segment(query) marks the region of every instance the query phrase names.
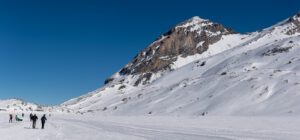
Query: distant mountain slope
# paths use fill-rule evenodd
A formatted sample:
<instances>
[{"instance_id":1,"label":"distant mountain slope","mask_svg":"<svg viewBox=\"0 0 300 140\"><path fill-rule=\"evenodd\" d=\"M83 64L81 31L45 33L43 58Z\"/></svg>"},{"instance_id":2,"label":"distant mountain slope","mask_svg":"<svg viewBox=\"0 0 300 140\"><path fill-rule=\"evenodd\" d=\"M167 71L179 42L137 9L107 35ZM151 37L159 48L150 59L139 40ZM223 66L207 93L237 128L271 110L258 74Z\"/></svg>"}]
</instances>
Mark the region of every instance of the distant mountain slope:
<instances>
[{"instance_id":1,"label":"distant mountain slope","mask_svg":"<svg viewBox=\"0 0 300 140\"><path fill-rule=\"evenodd\" d=\"M261 31L245 34L237 34L229 28L225 28L220 24L216 23L196 17L190 19L182 23L177 25L169 31L161 36L149 46L137 55L134 59L118 72L106 80L106 85L99 89L61 104L60 107L67 108L76 112L94 112L106 114L123 115L239 115L300 115L300 92L300 54L300 12L290 18Z\"/></svg>"},{"instance_id":2,"label":"distant mountain slope","mask_svg":"<svg viewBox=\"0 0 300 140\"><path fill-rule=\"evenodd\" d=\"M14 111L19 112L26 112L37 111L41 111L45 108L44 107L33 103L26 102L20 99L9 99L7 100L0 100L0 109L1 111L16 112Z\"/></svg>"},{"instance_id":3,"label":"distant mountain slope","mask_svg":"<svg viewBox=\"0 0 300 140\"><path fill-rule=\"evenodd\" d=\"M0 112L4 112L19 113L36 112L69 112L68 109L62 107L52 106L44 106L33 103L23 101L22 99L12 98L14 99L0 100Z\"/></svg>"}]
</instances>

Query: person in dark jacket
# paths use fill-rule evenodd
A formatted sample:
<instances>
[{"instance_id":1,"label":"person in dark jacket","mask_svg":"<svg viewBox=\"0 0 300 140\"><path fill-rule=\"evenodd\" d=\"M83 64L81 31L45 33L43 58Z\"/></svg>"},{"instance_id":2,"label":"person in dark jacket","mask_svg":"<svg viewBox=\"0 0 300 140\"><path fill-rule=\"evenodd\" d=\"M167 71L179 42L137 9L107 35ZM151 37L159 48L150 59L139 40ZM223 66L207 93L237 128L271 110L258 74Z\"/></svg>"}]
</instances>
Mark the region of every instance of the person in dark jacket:
<instances>
[{"instance_id":1,"label":"person in dark jacket","mask_svg":"<svg viewBox=\"0 0 300 140\"><path fill-rule=\"evenodd\" d=\"M47 119L45 114L44 114L41 119L42 127L43 130L44 128L44 126Z\"/></svg>"},{"instance_id":2,"label":"person in dark jacket","mask_svg":"<svg viewBox=\"0 0 300 140\"><path fill-rule=\"evenodd\" d=\"M32 122L32 127L34 130L36 126L36 122L38 118L35 113L31 118L31 119L33 123Z\"/></svg>"},{"instance_id":3,"label":"person in dark jacket","mask_svg":"<svg viewBox=\"0 0 300 140\"><path fill-rule=\"evenodd\" d=\"M12 123L13 117L13 115L11 113L9 116L9 123Z\"/></svg>"},{"instance_id":4,"label":"person in dark jacket","mask_svg":"<svg viewBox=\"0 0 300 140\"><path fill-rule=\"evenodd\" d=\"M29 117L30 119L30 121L32 121L33 114L31 112Z\"/></svg>"}]
</instances>

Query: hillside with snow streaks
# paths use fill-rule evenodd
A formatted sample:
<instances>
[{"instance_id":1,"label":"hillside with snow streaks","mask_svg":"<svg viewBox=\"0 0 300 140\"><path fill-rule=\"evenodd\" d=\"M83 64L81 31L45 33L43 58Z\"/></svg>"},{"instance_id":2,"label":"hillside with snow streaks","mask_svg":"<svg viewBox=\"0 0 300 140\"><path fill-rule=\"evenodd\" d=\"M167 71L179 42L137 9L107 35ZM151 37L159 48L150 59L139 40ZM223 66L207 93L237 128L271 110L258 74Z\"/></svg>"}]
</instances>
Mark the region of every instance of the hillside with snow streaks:
<instances>
[{"instance_id":1,"label":"hillside with snow streaks","mask_svg":"<svg viewBox=\"0 0 300 140\"><path fill-rule=\"evenodd\" d=\"M0 111L5 112L28 112L37 111L41 111L46 108L43 108L45 107L32 103L26 102L20 99L9 99L7 100L0 100Z\"/></svg>"},{"instance_id":2,"label":"hillside with snow streaks","mask_svg":"<svg viewBox=\"0 0 300 140\"><path fill-rule=\"evenodd\" d=\"M166 33L135 57L135 59L106 81L106 85L101 88L77 98L72 99L60 105L73 111L79 113L88 113L95 112L100 114L115 115L169 115L180 116L221 115L300 115L300 75L300 12L295 15L281 22L263 30L246 34L238 34L223 26L197 17L192 18L176 26ZM164 44L170 40L175 44L188 44L185 46L194 51L181 51L168 53L167 50L169 46ZM182 39L183 43L176 42L176 40L172 40L176 33L181 34L178 28L184 28L182 33L189 39ZM157 66L157 70L140 67L141 63L150 61L154 63L152 65ZM154 49L160 48L164 45L167 53L163 54ZM161 40L163 45L153 49L153 44L157 45ZM193 40L193 37L189 37L190 34L201 37ZM203 43L207 46L204 50L198 51L198 48L204 47ZM148 54L150 49L151 54L144 58L142 55ZM160 61L162 59L175 60L173 61ZM212 23L219 28L211 28ZM212 38L213 36L214 42L208 42ZM202 39L204 32L206 39ZM168 66L163 69L159 66ZM170 49L179 47L175 45Z\"/></svg>"},{"instance_id":3,"label":"hillside with snow streaks","mask_svg":"<svg viewBox=\"0 0 300 140\"><path fill-rule=\"evenodd\" d=\"M45 106L29 102L26 102L21 99L15 98L11 99L3 100L0 100L0 113L2 112L17 113L22 114L20 113L44 112L42 113L60 112L71 112L66 108L55 106Z\"/></svg>"}]
</instances>

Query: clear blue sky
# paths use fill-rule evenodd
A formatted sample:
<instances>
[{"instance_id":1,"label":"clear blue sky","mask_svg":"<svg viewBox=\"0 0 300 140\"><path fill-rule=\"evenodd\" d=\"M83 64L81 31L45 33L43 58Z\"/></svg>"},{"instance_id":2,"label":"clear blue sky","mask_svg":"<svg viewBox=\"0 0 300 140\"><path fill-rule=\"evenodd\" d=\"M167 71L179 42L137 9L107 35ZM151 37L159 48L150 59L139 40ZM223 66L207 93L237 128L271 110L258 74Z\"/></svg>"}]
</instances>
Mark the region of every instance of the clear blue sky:
<instances>
[{"instance_id":1,"label":"clear blue sky","mask_svg":"<svg viewBox=\"0 0 300 140\"><path fill-rule=\"evenodd\" d=\"M142 0L134 1L112 0L108 2L87 0L30 0L26 1L0 0L0 99L4 99L16 97L32 102L47 105L54 105L94 90L102 86L105 79L114 73L126 64L140 51L148 45L157 37L178 23L195 16L221 23L225 26L229 26L238 32L243 33L262 29L272 25L291 16L300 10L300 0L286 0L282 1L268 0L252 0L247 2L240 0L236 1L230 0L226 1L220 0L207 0L203 1L197 0L182 0L178 1L174 0L166 1L158 0L140 1Z\"/></svg>"}]
</instances>

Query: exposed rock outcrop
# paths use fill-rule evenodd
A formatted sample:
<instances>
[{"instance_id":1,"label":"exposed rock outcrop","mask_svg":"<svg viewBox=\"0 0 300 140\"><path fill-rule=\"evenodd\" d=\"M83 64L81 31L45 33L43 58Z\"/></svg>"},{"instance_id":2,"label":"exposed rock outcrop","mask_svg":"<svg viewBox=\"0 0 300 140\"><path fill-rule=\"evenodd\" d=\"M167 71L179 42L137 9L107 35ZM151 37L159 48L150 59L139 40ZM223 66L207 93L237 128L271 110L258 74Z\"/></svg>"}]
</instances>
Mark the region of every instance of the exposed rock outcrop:
<instances>
[{"instance_id":1,"label":"exposed rock outcrop","mask_svg":"<svg viewBox=\"0 0 300 140\"><path fill-rule=\"evenodd\" d=\"M197 54L200 54L204 52L208 49L209 45L215 43L221 39L222 35L231 34L236 33L230 28L226 28L221 24L202 19L198 17L194 17L186 21L177 25L156 39L155 41L142 51L136 55L134 59L123 68L119 72L120 75L140 75L134 85L138 86L143 79L148 80L151 78L152 73L156 73L160 71L167 71L171 70L171 65L176 61L178 56L185 57ZM104 83L109 83L110 79L109 79ZM146 84L145 80L143 83Z\"/></svg>"},{"instance_id":2,"label":"exposed rock outcrop","mask_svg":"<svg viewBox=\"0 0 300 140\"><path fill-rule=\"evenodd\" d=\"M197 53L201 54L203 52L207 50L209 45L216 42L220 39L222 35L236 33L230 28L225 28L220 24L205 20L198 17L194 17L186 21L177 25L165 33L155 40L152 44L142 51L135 57L133 61L126 65L119 73L123 75L130 74L138 74L161 71L162 70L169 70L171 65L177 58L178 55L184 57L196 54Z\"/></svg>"},{"instance_id":3,"label":"exposed rock outcrop","mask_svg":"<svg viewBox=\"0 0 300 140\"><path fill-rule=\"evenodd\" d=\"M286 34L291 35L297 33L297 32L300 33L300 10L299 12L290 18L289 18L288 22L292 23L294 26L293 28L288 30Z\"/></svg>"}]
</instances>

